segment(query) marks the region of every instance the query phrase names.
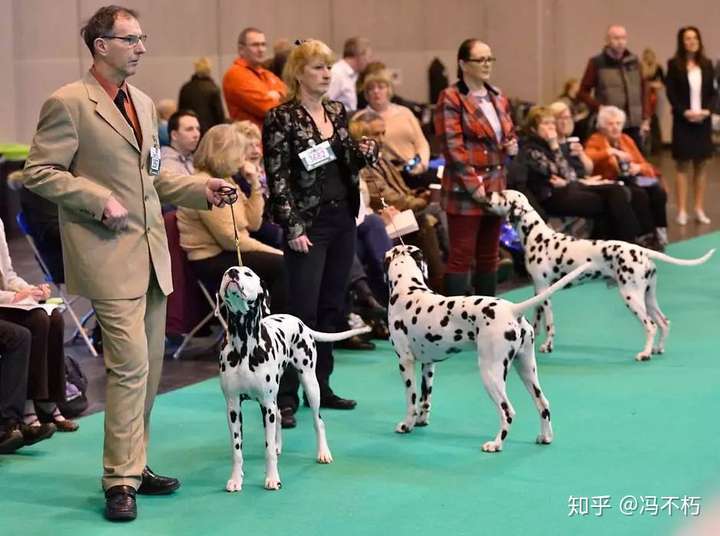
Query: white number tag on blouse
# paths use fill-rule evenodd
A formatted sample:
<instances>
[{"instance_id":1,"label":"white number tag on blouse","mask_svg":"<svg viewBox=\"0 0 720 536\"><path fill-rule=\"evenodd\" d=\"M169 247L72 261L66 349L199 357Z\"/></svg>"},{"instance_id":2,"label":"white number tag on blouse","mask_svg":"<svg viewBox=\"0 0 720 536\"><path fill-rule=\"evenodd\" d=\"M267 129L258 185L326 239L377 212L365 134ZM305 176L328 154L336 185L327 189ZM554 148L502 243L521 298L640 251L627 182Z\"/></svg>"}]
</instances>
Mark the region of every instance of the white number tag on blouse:
<instances>
[{"instance_id":1,"label":"white number tag on blouse","mask_svg":"<svg viewBox=\"0 0 720 536\"><path fill-rule=\"evenodd\" d=\"M310 171L337 159L328 141L327 140L300 153L299 156L306 170Z\"/></svg>"}]
</instances>

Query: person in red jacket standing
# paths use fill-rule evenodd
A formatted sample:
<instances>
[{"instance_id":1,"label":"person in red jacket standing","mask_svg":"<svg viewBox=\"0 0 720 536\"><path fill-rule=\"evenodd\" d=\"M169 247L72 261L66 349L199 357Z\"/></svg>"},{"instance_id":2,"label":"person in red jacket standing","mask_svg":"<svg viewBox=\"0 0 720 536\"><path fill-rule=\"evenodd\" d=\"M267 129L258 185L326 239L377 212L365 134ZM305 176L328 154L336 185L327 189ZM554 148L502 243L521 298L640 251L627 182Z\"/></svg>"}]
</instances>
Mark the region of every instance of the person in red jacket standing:
<instances>
[{"instance_id":1,"label":"person in red jacket standing","mask_svg":"<svg viewBox=\"0 0 720 536\"><path fill-rule=\"evenodd\" d=\"M266 38L263 32L255 28L245 28L238 36L238 57L226 72L223 79L223 91L230 118L235 121L250 120L261 128L266 114L269 110L281 103L287 92L286 84L270 71L263 67L267 48Z\"/></svg>"},{"instance_id":2,"label":"person in red jacket standing","mask_svg":"<svg viewBox=\"0 0 720 536\"><path fill-rule=\"evenodd\" d=\"M506 189L505 159L517 153L518 147L508 101L497 89L488 83L495 59L489 46L477 39L472 38L464 41L457 52L458 82L441 92L435 111L435 130L441 141L446 164L442 181L441 202L447 213L450 248L445 279L445 295L464 295L471 281L475 294L493 296L496 289L500 230L502 218L486 211L486 194ZM474 276L470 275L474 265Z\"/></svg>"}]
</instances>

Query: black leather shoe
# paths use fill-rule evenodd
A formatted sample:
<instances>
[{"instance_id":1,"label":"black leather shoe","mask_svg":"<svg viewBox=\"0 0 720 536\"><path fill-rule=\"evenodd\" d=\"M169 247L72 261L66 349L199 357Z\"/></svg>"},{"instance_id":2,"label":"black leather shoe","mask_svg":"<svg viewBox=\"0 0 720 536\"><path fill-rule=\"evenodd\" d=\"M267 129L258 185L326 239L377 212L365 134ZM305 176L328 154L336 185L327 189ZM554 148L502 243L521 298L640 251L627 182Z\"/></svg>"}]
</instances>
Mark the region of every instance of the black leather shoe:
<instances>
[{"instance_id":1,"label":"black leather shoe","mask_svg":"<svg viewBox=\"0 0 720 536\"><path fill-rule=\"evenodd\" d=\"M352 350L375 350L375 344L362 338L360 335L355 335L351 337L334 343L334 347L336 348Z\"/></svg>"},{"instance_id":2,"label":"black leather shoe","mask_svg":"<svg viewBox=\"0 0 720 536\"><path fill-rule=\"evenodd\" d=\"M169 494L180 488L180 481L175 478L157 475L146 465L142 473L142 482L136 493L147 495L160 495Z\"/></svg>"},{"instance_id":3,"label":"black leather shoe","mask_svg":"<svg viewBox=\"0 0 720 536\"><path fill-rule=\"evenodd\" d=\"M136 490L130 486L124 485L117 485L109 488L105 491L106 503L105 515L108 520L113 521L131 521L137 518L136 497Z\"/></svg>"},{"instance_id":4,"label":"black leather shoe","mask_svg":"<svg viewBox=\"0 0 720 536\"><path fill-rule=\"evenodd\" d=\"M281 428L286 429L295 428L297 423L292 408L288 407L280 408L281 418Z\"/></svg>"},{"instance_id":5,"label":"black leather shoe","mask_svg":"<svg viewBox=\"0 0 720 536\"><path fill-rule=\"evenodd\" d=\"M387 323L383 320L376 320L372 325L372 334L373 338L383 340L389 340L390 335Z\"/></svg>"},{"instance_id":6,"label":"black leather shoe","mask_svg":"<svg viewBox=\"0 0 720 536\"><path fill-rule=\"evenodd\" d=\"M356 400L349 399L345 399L334 394L325 397L321 397L320 407L325 408L343 410L351 410L355 408L357 404Z\"/></svg>"}]
</instances>

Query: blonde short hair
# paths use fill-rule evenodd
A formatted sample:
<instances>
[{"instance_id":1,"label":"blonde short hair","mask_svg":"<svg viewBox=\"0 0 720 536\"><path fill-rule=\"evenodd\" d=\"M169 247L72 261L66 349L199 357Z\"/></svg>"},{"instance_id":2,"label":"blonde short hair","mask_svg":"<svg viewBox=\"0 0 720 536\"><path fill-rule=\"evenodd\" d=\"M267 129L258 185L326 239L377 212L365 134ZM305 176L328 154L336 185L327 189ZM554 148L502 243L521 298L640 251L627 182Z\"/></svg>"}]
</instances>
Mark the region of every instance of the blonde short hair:
<instances>
[{"instance_id":1,"label":"blonde short hair","mask_svg":"<svg viewBox=\"0 0 720 536\"><path fill-rule=\"evenodd\" d=\"M355 140L359 140L364 136L368 136L370 132L370 126L375 121L384 121L383 117L371 110L369 110L354 115L349 124L348 129L351 137Z\"/></svg>"},{"instance_id":2,"label":"blonde short hair","mask_svg":"<svg viewBox=\"0 0 720 536\"><path fill-rule=\"evenodd\" d=\"M254 123L248 120L241 120L243 121L238 121L233 124L236 129L241 136L245 139L250 139L261 140L261 132L258 126Z\"/></svg>"},{"instance_id":3,"label":"blonde short hair","mask_svg":"<svg viewBox=\"0 0 720 536\"><path fill-rule=\"evenodd\" d=\"M368 91L370 84L384 84L388 86L389 94L392 97L394 93L394 88L391 73L386 69L383 69L369 73L364 79L362 86L363 93Z\"/></svg>"},{"instance_id":4,"label":"blonde short hair","mask_svg":"<svg viewBox=\"0 0 720 536\"><path fill-rule=\"evenodd\" d=\"M551 104L548 107L555 116L557 117L561 114L567 110L570 110L569 106L565 102L561 101L556 101Z\"/></svg>"},{"instance_id":5,"label":"blonde short hair","mask_svg":"<svg viewBox=\"0 0 720 536\"><path fill-rule=\"evenodd\" d=\"M209 57L199 57L194 63L194 69L196 74L202 76L208 76L211 74L212 66Z\"/></svg>"},{"instance_id":6,"label":"blonde short hair","mask_svg":"<svg viewBox=\"0 0 720 536\"><path fill-rule=\"evenodd\" d=\"M283 70L282 77L288 88L287 101L295 100L298 96L299 92L299 83L297 78L305 67L313 60L317 58L321 59L329 65L332 65L335 61L335 57L330 47L320 40L312 39L308 39L293 48L290 52Z\"/></svg>"},{"instance_id":7,"label":"blonde short hair","mask_svg":"<svg viewBox=\"0 0 720 536\"><path fill-rule=\"evenodd\" d=\"M234 125L222 124L210 128L202 138L194 155L193 164L198 171L203 171L215 177L224 178L230 177L238 172L238 162L243 162L246 149L245 139Z\"/></svg>"}]
</instances>

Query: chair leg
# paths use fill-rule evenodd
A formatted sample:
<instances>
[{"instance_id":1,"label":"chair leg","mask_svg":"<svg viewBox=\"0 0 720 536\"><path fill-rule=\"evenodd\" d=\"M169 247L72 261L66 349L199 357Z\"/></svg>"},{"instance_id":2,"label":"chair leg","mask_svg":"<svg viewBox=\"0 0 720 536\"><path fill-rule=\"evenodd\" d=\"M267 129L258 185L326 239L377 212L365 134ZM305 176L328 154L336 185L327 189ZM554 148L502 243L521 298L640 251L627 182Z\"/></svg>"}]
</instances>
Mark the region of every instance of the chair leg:
<instances>
[{"instance_id":1,"label":"chair leg","mask_svg":"<svg viewBox=\"0 0 720 536\"><path fill-rule=\"evenodd\" d=\"M98 353L93 346L83 326L78 317L70 305L66 294L61 290L59 286L56 286L60 295L62 298L67 310L71 317L73 322L75 325L86 346L93 357L98 357ZM74 340L75 336L71 339Z\"/></svg>"},{"instance_id":2,"label":"chair leg","mask_svg":"<svg viewBox=\"0 0 720 536\"><path fill-rule=\"evenodd\" d=\"M201 328L211 320L214 315L214 311L212 311L206 315L190 332L185 335L181 344L173 354L173 359L177 360L187 345L190 341Z\"/></svg>"}]
</instances>

